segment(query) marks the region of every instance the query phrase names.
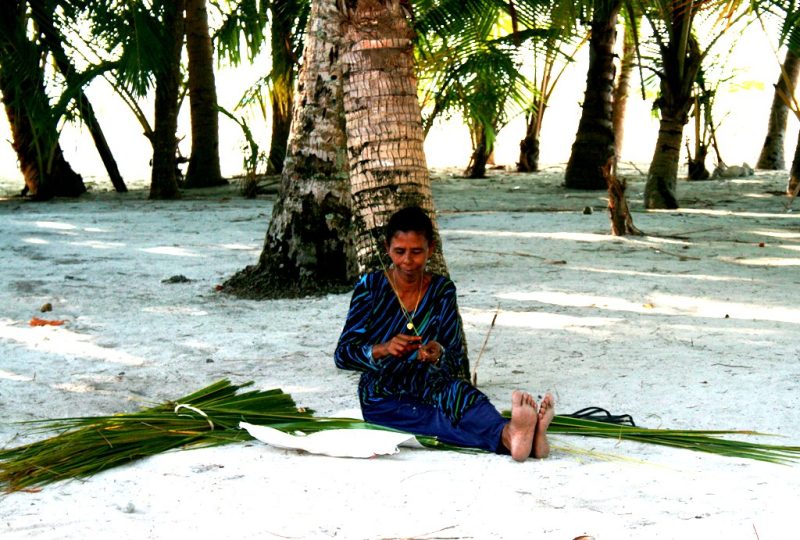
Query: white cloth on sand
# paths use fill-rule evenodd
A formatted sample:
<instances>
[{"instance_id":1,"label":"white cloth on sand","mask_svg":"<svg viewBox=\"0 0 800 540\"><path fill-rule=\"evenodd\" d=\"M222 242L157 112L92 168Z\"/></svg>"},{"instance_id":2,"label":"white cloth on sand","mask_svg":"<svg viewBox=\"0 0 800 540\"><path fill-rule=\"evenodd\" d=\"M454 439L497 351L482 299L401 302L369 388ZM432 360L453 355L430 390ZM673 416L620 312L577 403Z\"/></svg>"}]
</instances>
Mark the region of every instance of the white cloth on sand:
<instances>
[{"instance_id":1,"label":"white cloth on sand","mask_svg":"<svg viewBox=\"0 0 800 540\"><path fill-rule=\"evenodd\" d=\"M254 425L246 422L240 422L240 428L245 429L255 438L272 446L280 448L303 450L310 453L339 457L368 458L380 455L397 454L399 445L419 446L414 436L409 434L389 431L369 429L338 429L326 430L306 435L291 435L267 426Z\"/></svg>"}]
</instances>

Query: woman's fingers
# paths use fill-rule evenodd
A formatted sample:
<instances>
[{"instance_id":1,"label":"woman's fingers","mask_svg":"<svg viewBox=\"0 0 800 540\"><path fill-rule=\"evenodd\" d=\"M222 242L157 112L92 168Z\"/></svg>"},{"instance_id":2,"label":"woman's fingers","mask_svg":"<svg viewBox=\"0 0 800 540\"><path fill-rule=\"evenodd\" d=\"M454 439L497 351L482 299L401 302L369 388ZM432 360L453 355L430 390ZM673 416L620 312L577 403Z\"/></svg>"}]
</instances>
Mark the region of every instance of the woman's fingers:
<instances>
[{"instance_id":1,"label":"woman's fingers","mask_svg":"<svg viewBox=\"0 0 800 540\"><path fill-rule=\"evenodd\" d=\"M431 341L420 347L419 355L418 356L421 361L432 362L436 362L440 359L441 347L436 341Z\"/></svg>"},{"instance_id":2,"label":"woman's fingers","mask_svg":"<svg viewBox=\"0 0 800 540\"><path fill-rule=\"evenodd\" d=\"M418 336L413 336L402 334L398 334L392 338L389 343L389 352L395 356L401 356L419 349L421 345L421 338Z\"/></svg>"}]
</instances>

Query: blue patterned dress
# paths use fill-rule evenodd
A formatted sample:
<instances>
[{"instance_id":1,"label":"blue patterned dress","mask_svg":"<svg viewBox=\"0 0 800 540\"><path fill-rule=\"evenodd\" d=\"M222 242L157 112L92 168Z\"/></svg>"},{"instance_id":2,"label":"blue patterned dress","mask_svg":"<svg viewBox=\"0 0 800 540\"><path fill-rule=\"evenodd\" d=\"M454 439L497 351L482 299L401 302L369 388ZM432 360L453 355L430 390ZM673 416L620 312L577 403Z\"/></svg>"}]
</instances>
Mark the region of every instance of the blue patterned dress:
<instances>
[{"instance_id":1,"label":"blue patterned dress","mask_svg":"<svg viewBox=\"0 0 800 540\"><path fill-rule=\"evenodd\" d=\"M359 397L365 419L414 433L434 435L447 442L497 451L500 432L506 422L483 394L468 382L469 364L463 342L461 321L456 300L456 287L449 278L434 274L427 290L413 314L413 322L424 344L434 339L444 347L444 353L437 364L418 361L416 351L405 357L372 358L373 345L387 342L398 333L412 334L398 299L384 273L379 271L366 274L360 278L354 289L345 325L333 357L338 368L362 371L359 386Z\"/></svg>"}]
</instances>

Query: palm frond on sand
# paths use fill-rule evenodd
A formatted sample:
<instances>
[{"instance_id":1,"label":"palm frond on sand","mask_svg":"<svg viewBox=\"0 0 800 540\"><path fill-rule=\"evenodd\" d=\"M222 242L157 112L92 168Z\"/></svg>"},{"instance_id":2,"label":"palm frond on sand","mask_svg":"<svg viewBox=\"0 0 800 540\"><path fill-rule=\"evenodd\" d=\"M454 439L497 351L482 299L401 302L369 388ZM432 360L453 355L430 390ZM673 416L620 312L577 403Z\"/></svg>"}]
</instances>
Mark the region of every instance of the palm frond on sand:
<instances>
[{"instance_id":1,"label":"palm frond on sand","mask_svg":"<svg viewBox=\"0 0 800 540\"><path fill-rule=\"evenodd\" d=\"M0 450L0 489L9 492L34 488L60 480L87 477L107 469L172 449L210 446L253 439L246 431L238 428L240 422L269 426L282 431L311 433L329 429L390 429L349 418L326 418L313 416L313 411L297 407L292 397L279 389L239 391L253 384L234 385L229 380L221 380L188 396L136 412L100 417L85 417L27 422L33 434L58 432L54 436L29 444ZM754 432L661 430L615 425L588 420L556 416L550 429L553 433L629 440L778 463L800 461L800 446L777 446L723 438L728 435L760 435ZM424 446L455 450L466 450L442 443L431 437L416 437Z\"/></svg>"}]
</instances>

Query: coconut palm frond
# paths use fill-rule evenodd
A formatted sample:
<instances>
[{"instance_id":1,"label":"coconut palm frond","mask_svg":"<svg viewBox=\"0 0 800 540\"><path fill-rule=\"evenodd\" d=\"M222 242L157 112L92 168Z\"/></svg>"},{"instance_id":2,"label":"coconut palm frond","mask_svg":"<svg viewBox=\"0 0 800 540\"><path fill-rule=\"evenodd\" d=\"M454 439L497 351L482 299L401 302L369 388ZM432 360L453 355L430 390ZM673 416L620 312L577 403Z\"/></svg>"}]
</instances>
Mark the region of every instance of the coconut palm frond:
<instances>
[{"instance_id":1,"label":"coconut palm frond","mask_svg":"<svg viewBox=\"0 0 800 540\"><path fill-rule=\"evenodd\" d=\"M227 380L221 380L190 395L136 412L98 417L83 417L25 422L33 435L57 432L54 436L22 446L0 450L0 489L7 492L29 489L61 480L87 477L110 468L173 449L205 447L253 439L246 431L238 428L241 422L268 426L288 433L297 432L311 433L332 429L371 429L397 431L355 419L314 417L310 409L298 408L291 396L278 389L244 391L252 382L236 385ZM731 435L762 435L749 431L667 430L625 426L556 415L550 429L555 434L628 440L777 463L788 463L800 460L800 446L770 445L726 438ZM417 436L418 441L427 447L468 452L476 451L445 444L435 438Z\"/></svg>"},{"instance_id":2,"label":"coconut palm frond","mask_svg":"<svg viewBox=\"0 0 800 540\"><path fill-rule=\"evenodd\" d=\"M72 418L32 422L32 433L59 432L57 436L15 448L0 450L0 487L10 492L69 478L86 477L106 469L174 448L193 446L207 446L249 439L245 432L237 428L240 421L269 425L311 418L312 411L298 409L290 396L279 390L238 392L252 383L234 385L225 379L181 399L136 412L104 417Z\"/></svg>"},{"instance_id":3,"label":"coconut palm frond","mask_svg":"<svg viewBox=\"0 0 800 540\"><path fill-rule=\"evenodd\" d=\"M601 422L564 416L556 416L550 427L550 433L626 440L692 450L732 457L751 459L776 463L790 463L800 460L800 446L773 445L728 438L726 436L768 436L755 431L719 430L686 430L654 429Z\"/></svg>"}]
</instances>

